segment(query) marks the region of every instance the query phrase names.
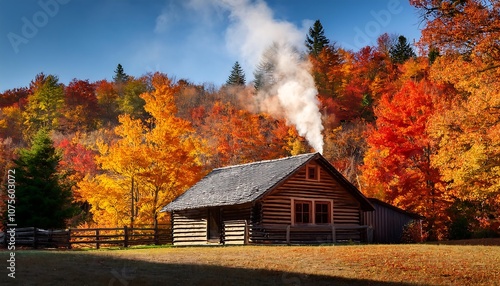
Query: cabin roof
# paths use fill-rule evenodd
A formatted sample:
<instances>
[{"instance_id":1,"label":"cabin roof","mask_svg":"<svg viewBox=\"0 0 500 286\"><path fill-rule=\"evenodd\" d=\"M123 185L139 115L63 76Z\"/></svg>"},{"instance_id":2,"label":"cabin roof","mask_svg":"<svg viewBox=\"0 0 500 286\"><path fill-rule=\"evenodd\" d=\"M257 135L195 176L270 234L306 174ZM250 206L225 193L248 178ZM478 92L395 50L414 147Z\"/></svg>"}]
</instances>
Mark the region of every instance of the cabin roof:
<instances>
[{"instance_id":1,"label":"cabin roof","mask_svg":"<svg viewBox=\"0 0 500 286\"><path fill-rule=\"evenodd\" d=\"M172 202L163 208L161 211L173 211L198 208L237 205L253 202L260 198L284 181L309 162L316 159L352 194L360 201L361 205L364 210L373 210L373 207L367 199L349 182L322 156L318 153L311 153L272 160L268 160L245 164L237 165L214 169L201 180Z\"/></svg>"}]
</instances>

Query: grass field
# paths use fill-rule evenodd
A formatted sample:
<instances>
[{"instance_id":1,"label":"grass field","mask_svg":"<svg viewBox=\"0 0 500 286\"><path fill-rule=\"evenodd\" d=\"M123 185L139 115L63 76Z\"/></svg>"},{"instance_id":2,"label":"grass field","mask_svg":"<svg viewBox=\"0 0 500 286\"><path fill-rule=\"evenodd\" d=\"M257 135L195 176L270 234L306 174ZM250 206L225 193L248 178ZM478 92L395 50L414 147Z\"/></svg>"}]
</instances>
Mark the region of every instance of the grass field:
<instances>
[{"instance_id":1,"label":"grass field","mask_svg":"<svg viewBox=\"0 0 500 286\"><path fill-rule=\"evenodd\" d=\"M258 246L162 248L129 249L121 250L64 251L44 250L16 250L16 279L8 278L6 267L2 265L0 285L500 285L500 246L434 245L420 244L418 245L355 245L333 246ZM7 265L8 253L2 249L0 264Z\"/></svg>"}]
</instances>

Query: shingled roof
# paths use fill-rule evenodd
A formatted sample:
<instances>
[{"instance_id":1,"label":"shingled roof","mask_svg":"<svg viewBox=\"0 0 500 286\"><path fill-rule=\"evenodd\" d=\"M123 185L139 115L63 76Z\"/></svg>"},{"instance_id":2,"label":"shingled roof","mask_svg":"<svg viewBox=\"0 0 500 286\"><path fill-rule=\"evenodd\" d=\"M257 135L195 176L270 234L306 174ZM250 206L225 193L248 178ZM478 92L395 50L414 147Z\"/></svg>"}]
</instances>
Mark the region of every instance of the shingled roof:
<instances>
[{"instance_id":1,"label":"shingled roof","mask_svg":"<svg viewBox=\"0 0 500 286\"><path fill-rule=\"evenodd\" d=\"M321 159L339 180L341 184L345 185L358 200L361 199L361 203L367 204L369 209L374 209L366 198L339 173L318 153L311 153L278 159L262 161L251 163L220 168L215 169L180 196L161 210L170 212L180 210L210 207L237 205L252 202L260 198L275 187L285 180L310 161L314 159Z\"/></svg>"}]
</instances>

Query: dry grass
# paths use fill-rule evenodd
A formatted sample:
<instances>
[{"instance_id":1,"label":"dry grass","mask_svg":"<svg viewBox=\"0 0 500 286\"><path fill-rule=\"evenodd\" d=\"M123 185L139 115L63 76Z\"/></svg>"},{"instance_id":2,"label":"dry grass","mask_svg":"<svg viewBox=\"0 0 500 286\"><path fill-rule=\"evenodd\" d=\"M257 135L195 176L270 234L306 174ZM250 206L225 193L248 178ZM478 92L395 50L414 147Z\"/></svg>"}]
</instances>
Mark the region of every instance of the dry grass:
<instances>
[{"instance_id":1,"label":"dry grass","mask_svg":"<svg viewBox=\"0 0 500 286\"><path fill-rule=\"evenodd\" d=\"M0 284L7 282L11 285L219 285L500 285L500 246L410 245L353 245L349 246L266 246L164 248L91 251L17 251L17 269L15 282L7 277L6 269L2 266ZM7 256L7 252L0 252L3 262Z\"/></svg>"}]
</instances>

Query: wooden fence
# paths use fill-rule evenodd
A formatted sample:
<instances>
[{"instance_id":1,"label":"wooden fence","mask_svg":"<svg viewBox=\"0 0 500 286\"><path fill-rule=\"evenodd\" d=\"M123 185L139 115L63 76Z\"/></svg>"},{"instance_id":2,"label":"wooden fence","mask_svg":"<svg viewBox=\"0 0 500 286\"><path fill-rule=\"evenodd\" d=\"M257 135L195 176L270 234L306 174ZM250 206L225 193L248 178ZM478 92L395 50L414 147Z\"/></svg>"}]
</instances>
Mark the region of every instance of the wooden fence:
<instances>
[{"instance_id":1,"label":"wooden fence","mask_svg":"<svg viewBox=\"0 0 500 286\"><path fill-rule=\"evenodd\" d=\"M120 246L127 247L133 245L145 245L152 244L159 245L172 243L172 236L171 227L151 228L130 228L126 226L122 228L94 228L76 229L54 230L46 230L33 227L19 228L15 229L15 247L24 246L36 248L53 248L94 247L98 249L101 247ZM7 246L8 235L0 233L0 242Z\"/></svg>"}]
</instances>

